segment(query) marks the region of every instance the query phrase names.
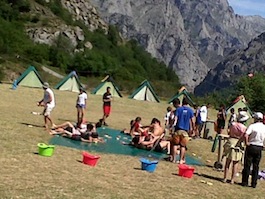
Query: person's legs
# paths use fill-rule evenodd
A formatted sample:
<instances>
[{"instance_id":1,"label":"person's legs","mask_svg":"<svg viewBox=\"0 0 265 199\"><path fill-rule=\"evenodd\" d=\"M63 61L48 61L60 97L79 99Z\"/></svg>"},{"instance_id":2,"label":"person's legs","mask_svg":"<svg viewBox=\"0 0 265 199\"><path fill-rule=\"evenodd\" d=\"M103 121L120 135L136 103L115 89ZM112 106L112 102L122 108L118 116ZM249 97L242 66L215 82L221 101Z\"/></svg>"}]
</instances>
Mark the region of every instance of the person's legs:
<instances>
[{"instance_id":1,"label":"person's legs","mask_svg":"<svg viewBox=\"0 0 265 199\"><path fill-rule=\"evenodd\" d=\"M227 181L227 177L230 165L231 161L232 160L227 158L226 161L224 171L224 175L223 182L226 182Z\"/></svg>"},{"instance_id":2,"label":"person's legs","mask_svg":"<svg viewBox=\"0 0 265 199\"><path fill-rule=\"evenodd\" d=\"M239 161L233 161L232 164L233 164L232 167L232 173L231 180L231 184L234 184L235 179L238 169Z\"/></svg>"},{"instance_id":3,"label":"person's legs","mask_svg":"<svg viewBox=\"0 0 265 199\"><path fill-rule=\"evenodd\" d=\"M257 183L259 169L259 165L261 158L261 153L262 147L254 147L254 149L252 149L256 151L253 151L253 158L252 161L253 167L252 176L251 185L254 189L256 187Z\"/></svg>"},{"instance_id":4,"label":"person's legs","mask_svg":"<svg viewBox=\"0 0 265 199\"><path fill-rule=\"evenodd\" d=\"M184 164L185 162L185 156L186 148L182 146L180 148L180 159L179 164Z\"/></svg>"},{"instance_id":5,"label":"person's legs","mask_svg":"<svg viewBox=\"0 0 265 199\"><path fill-rule=\"evenodd\" d=\"M163 141L159 141L161 142L159 143L161 148L164 149L166 148L167 150L167 154L170 154L170 142L169 141L161 140Z\"/></svg>"},{"instance_id":6,"label":"person's legs","mask_svg":"<svg viewBox=\"0 0 265 199\"><path fill-rule=\"evenodd\" d=\"M246 149L244 159L244 167L242 173L242 185L244 186L248 186L248 181L250 172L250 168L252 163L251 146L247 146Z\"/></svg>"},{"instance_id":7,"label":"person's legs","mask_svg":"<svg viewBox=\"0 0 265 199\"><path fill-rule=\"evenodd\" d=\"M56 126L55 129L61 128L65 128L69 127L73 128L74 127L72 123L70 122L65 122L61 124Z\"/></svg>"},{"instance_id":8,"label":"person's legs","mask_svg":"<svg viewBox=\"0 0 265 199\"><path fill-rule=\"evenodd\" d=\"M170 147L170 152L171 156L170 161L174 163L176 162L176 158L178 147L179 146L175 145L171 144Z\"/></svg>"}]
</instances>

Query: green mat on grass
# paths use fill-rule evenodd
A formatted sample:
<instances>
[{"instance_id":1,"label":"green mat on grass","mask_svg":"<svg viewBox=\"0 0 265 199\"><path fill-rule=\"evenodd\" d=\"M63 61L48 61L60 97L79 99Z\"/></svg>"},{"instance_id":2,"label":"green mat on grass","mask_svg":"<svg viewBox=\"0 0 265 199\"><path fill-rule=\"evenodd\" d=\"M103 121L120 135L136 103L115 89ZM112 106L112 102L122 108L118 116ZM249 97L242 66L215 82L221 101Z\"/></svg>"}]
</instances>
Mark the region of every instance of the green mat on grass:
<instances>
[{"instance_id":1,"label":"green mat on grass","mask_svg":"<svg viewBox=\"0 0 265 199\"><path fill-rule=\"evenodd\" d=\"M120 131L112 129L106 127L102 127L97 129L99 136L105 139L105 143L87 143L73 140L59 136L55 136L50 140L49 144L58 145L74 148L86 151L108 153L126 155L144 157L148 158L148 157L160 160L168 157L169 156L165 153L158 153L153 151L151 152L143 149L139 149L129 145L124 145L124 143L129 143L131 139L131 137L127 135L120 133ZM203 165L200 161L194 158L187 155L186 156L186 164L193 165Z\"/></svg>"}]
</instances>

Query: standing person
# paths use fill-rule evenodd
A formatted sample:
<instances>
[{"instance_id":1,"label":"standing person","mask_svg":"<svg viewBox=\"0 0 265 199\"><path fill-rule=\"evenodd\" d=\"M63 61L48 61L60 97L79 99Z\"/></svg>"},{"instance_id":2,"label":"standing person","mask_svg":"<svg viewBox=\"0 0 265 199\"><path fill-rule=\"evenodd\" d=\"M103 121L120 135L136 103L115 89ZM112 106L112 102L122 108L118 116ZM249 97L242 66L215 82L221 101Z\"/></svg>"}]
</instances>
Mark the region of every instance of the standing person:
<instances>
[{"instance_id":1,"label":"standing person","mask_svg":"<svg viewBox=\"0 0 265 199\"><path fill-rule=\"evenodd\" d=\"M233 108L231 108L230 111L231 114L228 122L228 128L231 128L229 127L233 124L232 123L237 121L237 116L235 112L235 109Z\"/></svg>"},{"instance_id":2,"label":"standing person","mask_svg":"<svg viewBox=\"0 0 265 199\"><path fill-rule=\"evenodd\" d=\"M244 151L243 142L244 133L245 133L247 128L243 123L245 122L243 121L238 122L234 121L230 124L229 129L229 137L228 141L224 144L224 152L223 157L227 156L226 160L224 172L224 177L223 182L227 182L227 177L229 169L229 168L232 161L232 169L231 184L234 184L234 182L237 172L238 168L238 164L242 159Z\"/></svg>"},{"instance_id":3,"label":"standing person","mask_svg":"<svg viewBox=\"0 0 265 199\"><path fill-rule=\"evenodd\" d=\"M172 127L174 123L174 118L175 118L173 109L171 109L173 108L169 106L168 108L167 106L167 112L164 119L165 121L165 130L169 132L170 136L172 133Z\"/></svg>"},{"instance_id":4,"label":"standing person","mask_svg":"<svg viewBox=\"0 0 265 199\"><path fill-rule=\"evenodd\" d=\"M200 124L198 129L199 135L199 137L201 137L201 133L203 129L204 128L208 118L208 108L210 107L210 103L207 103L207 105L204 105L201 107L199 113L200 111L201 124Z\"/></svg>"},{"instance_id":5,"label":"standing person","mask_svg":"<svg viewBox=\"0 0 265 199\"><path fill-rule=\"evenodd\" d=\"M84 119L84 117L87 101L87 94L84 89L85 88L80 87L80 93L78 95L77 102L76 100L77 116L77 127L81 127L81 125Z\"/></svg>"},{"instance_id":6,"label":"standing person","mask_svg":"<svg viewBox=\"0 0 265 199\"><path fill-rule=\"evenodd\" d=\"M254 123L249 126L246 131L245 136L246 149L244 159L244 168L242 172L242 186L248 186L248 180L250 172L250 168L252 164L253 167L251 185L251 187L256 188L258 176L259 168L259 164L261 159L262 151L264 147L265 135L265 126L263 123L263 114L260 112L258 112L253 115L254 121Z\"/></svg>"},{"instance_id":7,"label":"standing person","mask_svg":"<svg viewBox=\"0 0 265 199\"><path fill-rule=\"evenodd\" d=\"M52 120L51 117L51 113L55 106L55 99L53 91L49 88L49 84L46 82L44 82L43 87L44 91L44 95L43 99L38 102L37 105L40 106L44 106L43 114L44 116L45 129L48 130L48 122L50 122L51 126L54 127L55 125Z\"/></svg>"},{"instance_id":8,"label":"standing person","mask_svg":"<svg viewBox=\"0 0 265 199\"><path fill-rule=\"evenodd\" d=\"M217 134L222 134L225 127L226 116L225 107L224 105L220 105L219 112L218 110L217 117Z\"/></svg>"},{"instance_id":9,"label":"standing person","mask_svg":"<svg viewBox=\"0 0 265 199\"><path fill-rule=\"evenodd\" d=\"M196 138L200 138L200 133L199 131L200 127L202 124L203 123L201 119L200 109L201 108L196 105L194 105L194 109L195 113L194 111L195 121L195 127L192 135L191 135L194 139Z\"/></svg>"},{"instance_id":10,"label":"standing person","mask_svg":"<svg viewBox=\"0 0 265 199\"><path fill-rule=\"evenodd\" d=\"M111 88L109 86L108 88L107 86L106 91L103 96L103 113L102 124L106 126L108 126L105 121L107 117L108 118L109 117L111 110L111 104L112 96L110 90L111 92Z\"/></svg>"},{"instance_id":11,"label":"standing person","mask_svg":"<svg viewBox=\"0 0 265 199\"><path fill-rule=\"evenodd\" d=\"M185 162L185 158L186 148L189 137L189 132L193 130L194 126L194 119L193 121L194 114L193 110L188 106L188 102L186 98L184 98L182 102L182 106L180 107L177 106L177 103L173 105L177 108L175 112L175 136L179 137L179 142L172 151L173 154L172 161L175 161L176 152L176 148L178 148L178 145L180 148L180 159L179 163L182 164L186 163Z\"/></svg>"}]
</instances>

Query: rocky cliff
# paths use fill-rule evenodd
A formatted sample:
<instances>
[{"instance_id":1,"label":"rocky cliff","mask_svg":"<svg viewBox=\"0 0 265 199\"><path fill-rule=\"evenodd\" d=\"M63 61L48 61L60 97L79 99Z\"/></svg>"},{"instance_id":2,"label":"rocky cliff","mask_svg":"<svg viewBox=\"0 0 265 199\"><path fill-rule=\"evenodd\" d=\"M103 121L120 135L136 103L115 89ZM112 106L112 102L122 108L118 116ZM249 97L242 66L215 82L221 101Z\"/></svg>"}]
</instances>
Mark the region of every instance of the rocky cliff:
<instances>
[{"instance_id":1,"label":"rocky cliff","mask_svg":"<svg viewBox=\"0 0 265 199\"><path fill-rule=\"evenodd\" d=\"M215 68L210 71L202 83L195 89L195 93L200 95L209 92L223 88L231 86L237 78L237 77L246 75L257 72L265 72L265 33L263 33L251 41L245 49L239 50L235 50L230 53L225 60L219 63Z\"/></svg>"},{"instance_id":2,"label":"rocky cliff","mask_svg":"<svg viewBox=\"0 0 265 199\"><path fill-rule=\"evenodd\" d=\"M177 73L182 83L188 87L191 91L204 79L209 70L213 68L229 54L234 49L243 48L254 37L265 31L265 20L261 18L253 17L246 18L235 14L226 0L163 0L111 0L107 1L103 0L91 0L92 4L97 7L101 15L108 23L117 25L125 38L133 38L139 41L153 56L158 58L163 61Z\"/></svg>"}]
</instances>

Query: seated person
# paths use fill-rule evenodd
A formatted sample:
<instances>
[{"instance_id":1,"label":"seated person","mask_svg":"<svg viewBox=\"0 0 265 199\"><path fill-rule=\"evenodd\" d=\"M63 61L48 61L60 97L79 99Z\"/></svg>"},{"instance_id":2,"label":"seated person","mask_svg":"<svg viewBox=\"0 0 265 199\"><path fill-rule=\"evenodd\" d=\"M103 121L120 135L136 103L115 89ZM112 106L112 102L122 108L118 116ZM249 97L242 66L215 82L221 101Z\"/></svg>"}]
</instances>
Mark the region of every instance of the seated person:
<instances>
[{"instance_id":1,"label":"seated person","mask_svg":"<svg viewBox=\"0 0 265 199\"><path fill-rule=\"evenodd\" d=\"M164 134L163 134L159 137L152 137L151 140L142 142L141 141L141 145L146 146L148 147L146 148L152 148L150 149L154 148L154 151L159 152L164 152L162 151L167 150L167 154L170 154L170 141L166 140L163 140Z\"/></svg>"},{"instance_id":2,"label":"seated person","mask_svg":"<svg viewBox=\"0 0 265 199\"><path fill-rule=\"evenodd\" d=\"M151 136L152 141L154 139L156 140L157 139L163 135L164 135L165 131L165 130L162 126L161 128L161 124L160 122L157 118L153 118L151 122L151 125L150 126L146 128L146 133L148 129L149 131L149 133L147 134L141 134L141 138L139 142L139 144L142 142L147 140L148 134L152 135Z\"/></svg>"},{"instance_id":3,"label":"seated person","mask_svg":"<svg viewBox=\"0 0 265 199\"><path fill-rule=\"evenodd\" d=\"M142 134L147 136L148 135L147 131L148 133L148 129L147 128L142 126L141 123L141 117L136 117L136 119L131 121L130 124L131 128L130 126L130 131L129 131L125 129L122 132L122 133L129 134L132 136L142 135Z\"/></svg>"}]
</instances>

